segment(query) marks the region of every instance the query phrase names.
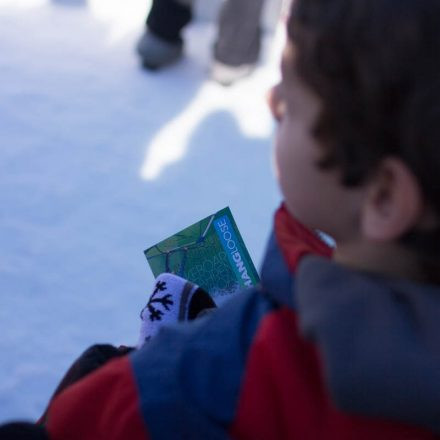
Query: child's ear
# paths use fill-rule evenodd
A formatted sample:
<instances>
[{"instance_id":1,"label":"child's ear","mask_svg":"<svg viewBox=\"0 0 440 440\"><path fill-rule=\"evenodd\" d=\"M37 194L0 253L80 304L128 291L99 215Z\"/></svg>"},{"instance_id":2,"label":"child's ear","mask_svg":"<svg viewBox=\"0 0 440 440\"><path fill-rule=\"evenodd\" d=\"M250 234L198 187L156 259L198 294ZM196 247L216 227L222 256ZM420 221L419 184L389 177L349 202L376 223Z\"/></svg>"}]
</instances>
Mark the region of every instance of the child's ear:
<instances>
[{"instance_id":1,"label":"child's ear","mask_svg":"<svg viewBox=\"0 0 440 440\"><path fill-rule=\"evenodd\" d=\"M405 163L397 158L390 157L383 160L376 173L366 185L367 189L362 211L361 222L362 232L365 238L381 241L389 241L397 239L416 225L422 214L423 206L423 199L419 184L415 176Z\"/></svg>"}]
</instances>

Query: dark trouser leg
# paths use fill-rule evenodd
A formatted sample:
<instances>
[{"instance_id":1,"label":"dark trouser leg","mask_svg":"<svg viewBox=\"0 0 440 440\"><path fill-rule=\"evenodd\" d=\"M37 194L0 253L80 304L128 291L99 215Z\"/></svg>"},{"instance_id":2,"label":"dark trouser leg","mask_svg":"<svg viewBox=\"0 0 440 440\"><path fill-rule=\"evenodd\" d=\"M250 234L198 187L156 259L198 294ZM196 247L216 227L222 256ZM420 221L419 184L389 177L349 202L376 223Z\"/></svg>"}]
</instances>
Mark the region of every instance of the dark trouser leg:
<instances>
[{"instance_id":1,"label":"dark trouser leg","mask_svg":"<svg viewBox=\"0 0 440 440\"><path fill-rule=\"evenodd\" d=\"M261 25L260 21L263 8L264 0L225 0L219 18L219 28L217 40L214 49L214 58L218 61L233 66L238 66L244 64L253 64L257 62L259 56L261 40Z\"/></svg>"},{"instance_id":2,"label":"dark trouser leg","mask_svg":"<svg viewBox=\"0 0 440 440\"><path fill-rule=\"evenodd\" d=\"M183 2L176 0L153 0L152 4L146 23L148 28L156 35L167 41L172 42L182 41L180 34L183 28L191 21L192 15L192 11L191 2L187 1Z\"/></svg>"}]
</instances>

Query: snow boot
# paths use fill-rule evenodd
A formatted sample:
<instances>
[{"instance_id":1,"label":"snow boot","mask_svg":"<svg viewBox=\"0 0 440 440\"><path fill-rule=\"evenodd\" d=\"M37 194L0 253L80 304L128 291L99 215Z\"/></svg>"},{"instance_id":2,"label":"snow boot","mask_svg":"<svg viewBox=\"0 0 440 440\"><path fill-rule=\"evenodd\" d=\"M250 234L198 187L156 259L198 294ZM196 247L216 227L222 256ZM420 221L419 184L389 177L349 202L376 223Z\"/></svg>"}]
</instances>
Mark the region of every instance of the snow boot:
<instances>
[{"instance_id":1,"label":"snow boot","mask_svg":"<svg viewBox=\"0 0 440 440\"><path fill-rule=\"evenodd\" d=\"M245 64L237 66L234 66L222 63L218 61L213 61L210 75L213 80L224 86L229 86L239 80L248 76L252 73L255 68L255 64Z\"/></svg>"},{"instance_id":2,"label":"snow boot","mask_svg":"<svg viewBox=\"0 0 440 440\"><path fill-rule=\"evenodd\" d=\"M140 57L143 67L144 67L150 70L155 70L169 65L175 62L181 58L183 53L183 41L170 42L156 35L147 28L139 41L136 48L137 52Z\"/></svg>"}]
</instances>

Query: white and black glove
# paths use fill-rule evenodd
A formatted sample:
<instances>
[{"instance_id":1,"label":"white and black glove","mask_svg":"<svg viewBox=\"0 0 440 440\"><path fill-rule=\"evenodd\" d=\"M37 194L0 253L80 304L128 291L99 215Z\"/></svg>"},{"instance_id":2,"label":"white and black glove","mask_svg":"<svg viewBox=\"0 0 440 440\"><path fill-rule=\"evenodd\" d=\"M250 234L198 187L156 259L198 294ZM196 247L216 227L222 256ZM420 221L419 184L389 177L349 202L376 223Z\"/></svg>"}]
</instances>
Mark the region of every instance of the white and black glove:
<instances>
[{"instance_id":1,"label":"white and black glove","mask_svg":"<svg viewBox=\"0 0 440 440\"><path fill-rule=\"evenodd\" d=\"M155 286L147 304L141 311L140 316L142 321L141 325L139 341L137 347L139 348L156 334L163 325L171 324L182 321L187 321L192 320L216 308L216 304L208 293L196 285L176 275L168 273L163 273L156 278L155 282Z\"/></svg>"}]
</instances>

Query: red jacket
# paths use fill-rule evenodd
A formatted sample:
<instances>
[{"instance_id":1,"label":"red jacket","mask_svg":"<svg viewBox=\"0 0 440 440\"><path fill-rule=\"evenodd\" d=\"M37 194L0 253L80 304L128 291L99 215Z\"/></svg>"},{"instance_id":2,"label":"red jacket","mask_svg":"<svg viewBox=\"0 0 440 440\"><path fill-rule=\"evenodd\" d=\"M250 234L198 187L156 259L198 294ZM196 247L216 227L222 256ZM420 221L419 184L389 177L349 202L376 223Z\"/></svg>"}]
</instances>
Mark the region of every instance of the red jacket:
<instances>
[{"instance_id":1,"label":"red jacket","mask_svg":"<svg viewBox=\"0 0 440 440\"><path fill-rule=\"evenodd\" d=\"M326 340L327 331L320 333L321 322L307 302L312 295L303 295L304 301L296 298L296 272L298 263L304 255L311 253L329 257L332 251L321 240L290 217L283 207L275 215L275 232L271 239L262 271L261 288L245 291L206 318L171 329L165 329L152 341L140 350L113 361L65 390L52 403L48 412L47 427L51 439L113 440L138 439L224 439L231 438L255 440L286 439L369 439L434 439L437 425L428 403L439 395L421 396L422 415L397 401L395 407L385 404L394 397L392 385L386 396L375 396L366 385L358 395L357 385L363 382L364 368L357 368L356 360L344 359L364 348L351 345L351 336L358 336L340 332L347 339L346 346ZM317 306L317 315L333 311L331 303L322 313ZM365 381L374 389L374 378ZM308 280L297 280L307 285ZM401 382L400 387L409 385Z\"/></svg>"}]
</instances>

